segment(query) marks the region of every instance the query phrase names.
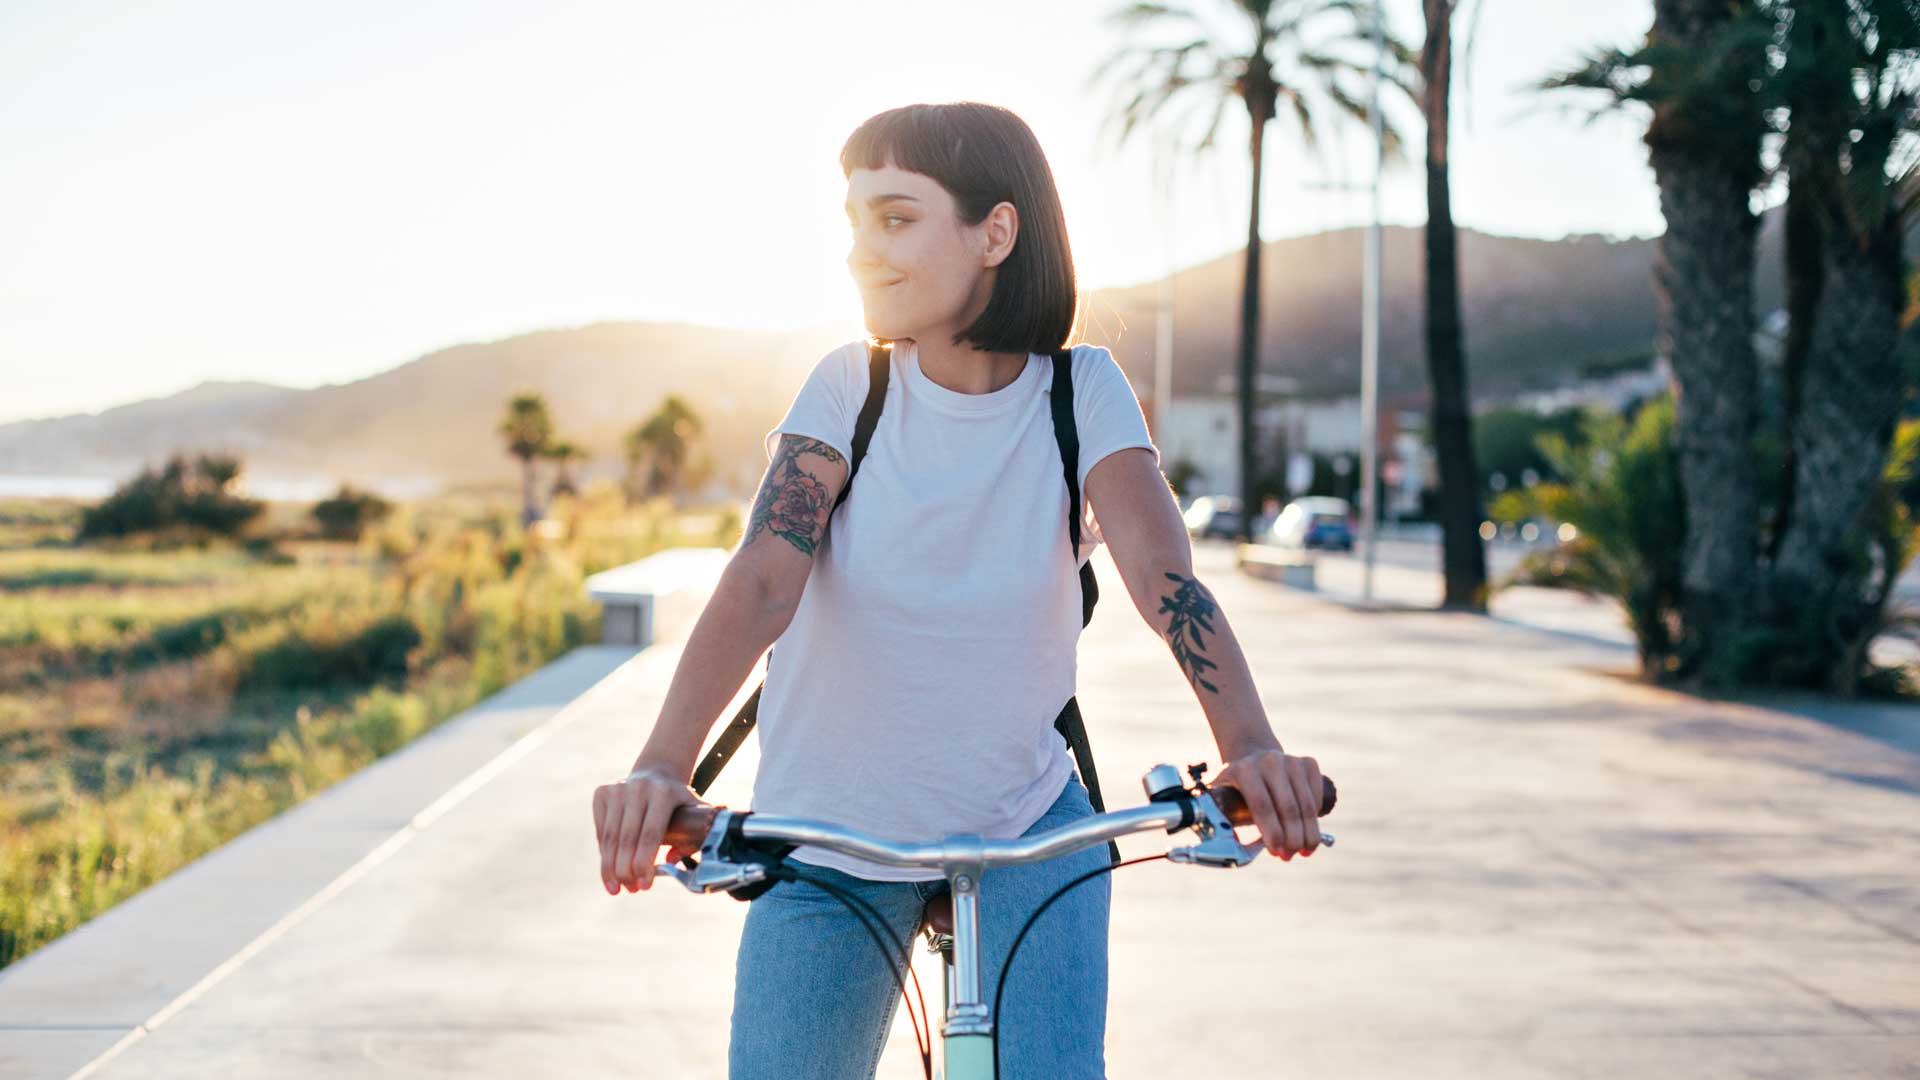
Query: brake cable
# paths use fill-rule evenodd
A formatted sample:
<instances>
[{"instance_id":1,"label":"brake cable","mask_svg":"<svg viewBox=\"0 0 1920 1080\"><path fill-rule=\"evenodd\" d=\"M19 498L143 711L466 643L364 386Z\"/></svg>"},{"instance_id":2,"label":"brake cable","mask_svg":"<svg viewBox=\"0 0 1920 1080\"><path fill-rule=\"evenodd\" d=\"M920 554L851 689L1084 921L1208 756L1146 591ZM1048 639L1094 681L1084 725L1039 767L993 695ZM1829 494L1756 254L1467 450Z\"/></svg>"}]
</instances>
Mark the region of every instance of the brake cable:
<instances>
[{"instance_id":1,"label":"brake cable","mask_svg":"<svg viewBox=\"0 0 1920 1080\"><path fill-rule=\"evenodd\" d=\"M1018 949L1029 931L1043 912L1072 888L1104 874L1108 874L1120 868L1157 860L1166 860L1168 856L1165 852L1102 866L1084 873L1071 880L1050 895L1028 918L1016 936L1002 965L989 1015L992 1019L992 1047L993 1077L999 1079L999 1035L1002 1024L1000 1004L1008 976Z\"/></svg>"},{"instance_id":2,"label":"brake cable","mask_svg":"<svg viewBox=\"0 0 1920 1080\"><path fill-rule=\"evenodd\" d=\"M927 1017L925 1033L914 1011L912 998L907 996L904 979L895 965L895 954L888 951L882 933L893 940L901 957L900 964L911 976L920 1005L919 1015L926 1018L927 1010L924 994L907 945L889 931L884 916L863 897L794 870L784 857L795 845L780 845L780 850L772 851L756 846L737 832L737 828L730 828L724 853L730 859L744 855L759 856L750 860L765 868L765 879L770 883L783 880L814 885L840 902L851 911L883 956L883 961L898 988L913 1031L916 1050L921 1058L925 1077L932 1080L931 1049L931 1018ZM690 853L679 861L689 872L699 866L699 861ZM734 899L751 899L729 890Z\"/></svg>"},{"instance_id":3,"label":"brake cable","mask_svg":"<svg viewBox=\"0 0 1920 1080\"><path fill-rule=\"evenodd\" d=\"M920 1021L915 1014L912 998L907 995L904 979L896 966L895 955L889 951L881 936L883 931L891 938L884 917L865 899L839 887L793 870L785 864L769 867L769 877L814 885L838 900L853 913L883 956L883 961L900 993L913 1030L916 1050L921 1058L925 1075L931 1080L931 1021L929 1017L924 1035ZM927 1009L923 990L911 962L911 955L907 946L897 938L893 938L902 958L900 964L912 978L920 1003L919 1014L924 1017Z\"/></svg>"}]
</instances>

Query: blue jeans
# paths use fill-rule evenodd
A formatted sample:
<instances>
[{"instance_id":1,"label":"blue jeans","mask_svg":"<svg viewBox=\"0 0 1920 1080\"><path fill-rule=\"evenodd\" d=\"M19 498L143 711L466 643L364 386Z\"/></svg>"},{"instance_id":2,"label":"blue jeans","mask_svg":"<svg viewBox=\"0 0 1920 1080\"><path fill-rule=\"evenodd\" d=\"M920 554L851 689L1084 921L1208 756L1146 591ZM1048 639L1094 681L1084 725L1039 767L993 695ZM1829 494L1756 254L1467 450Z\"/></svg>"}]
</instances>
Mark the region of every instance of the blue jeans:
<instances>
[{"instance_id":1,"label":"blue jeans","mask_svg":"<svg viewBox=\"0 0 1920 1080\"><path fill-rule=\"evenodd\" d=\"M846 1080L873 1077L901 995L878 948L844 903L810 883L783 881L750 902L738 953L729 1049L730 1080ZM1021 945L996 1020L1002 1080L1103 1078L1111 875L1102 874L1072 888L1037 920ZM987 869L980 877L981 998L990 1006L1012 940L1039 905L1072 878L1110 862L1105 843L1042 862ZM917 956L925 950L925 938L912 936L927 899L949 890L946 880L896 882L871 880L791 860L789 866L868 900ZM1054 828L1094 813L1079 777L1071 774L1060 795L1026 835ZM931 1017L936 1065L943 987L938 980L923 982Z\"/></svg>"}]
</instances>

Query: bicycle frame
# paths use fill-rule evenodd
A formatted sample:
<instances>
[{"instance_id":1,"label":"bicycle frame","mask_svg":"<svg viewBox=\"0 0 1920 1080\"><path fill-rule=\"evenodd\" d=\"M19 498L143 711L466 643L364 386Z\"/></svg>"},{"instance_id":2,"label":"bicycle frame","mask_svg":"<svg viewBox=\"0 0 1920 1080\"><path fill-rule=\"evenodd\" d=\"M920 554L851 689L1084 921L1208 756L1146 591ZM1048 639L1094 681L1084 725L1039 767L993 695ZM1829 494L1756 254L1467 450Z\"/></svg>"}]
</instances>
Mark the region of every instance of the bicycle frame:
<instances>
[{"instance_id":1,"label":"bicycle frame","mask_svg":"<svg viewBox=\"0 0 1920 1080\"><path fill-rule=\"evenodd\" d=\"M1142 780L1150 801L1147 805L1089 816L1046 832L1016 839L990 840L963 833L930 843L897 843L822 821L713 808L697 867L692 872L669 863L658 866L695 893L728 890L766 879L765 865L732 861L730 833L737 831L744 840L817 846L886 865L940 868L950 886L954 926L949 948L943 950L946 993L938 1077L948 1080L994 1080L993 1016L982 994L979 955L979 880L986 868L1042 861L1156 827L1170 834L1191 827L1201 842L1168 851L1169 862L1234 868L1252 862L1264 848L1240 842L1233 832L1235 818L1248 819L1237 792L1216 802L1215 791L1198 782L1204 766L1190 768L1197 787L1187 790L1173 766L1161 764L1147 771ZM929 948L938 948L941 936L928 927ZM1331 847L1335 837L1322 831L1322 843ZM1228 801L1233 816L1220 805Z\"/></svg>"}]
</instances>

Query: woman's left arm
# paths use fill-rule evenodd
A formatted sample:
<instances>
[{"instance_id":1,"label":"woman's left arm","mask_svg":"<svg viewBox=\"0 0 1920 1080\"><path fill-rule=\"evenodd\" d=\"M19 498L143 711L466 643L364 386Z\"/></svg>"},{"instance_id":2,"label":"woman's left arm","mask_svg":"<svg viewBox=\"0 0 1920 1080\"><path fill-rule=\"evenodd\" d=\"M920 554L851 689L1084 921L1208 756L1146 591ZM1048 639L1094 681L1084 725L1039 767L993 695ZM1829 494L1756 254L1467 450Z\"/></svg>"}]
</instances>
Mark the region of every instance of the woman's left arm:
<instances>
[{"instance_id":1,"label":"woman's left arm","mask_svg":"<svg viewBox=\"0 0 1920 1080\"><path fill-rule=\"evenodd\" d=\"M1135 447L1114 452L1101 459L1087 474L1085 494L1123 580L1141 617L1164 639L1206 714L1225 766L1213 782L1236 787L1246 799L1267 849L1290 859L1294 851L1310 855L1321 843L1317 820L1323 782L1315 758L1285 754L1269 722L1239 644L1211 592L1193 576L1191 544L1176 502L1149 449Z\"/></svg>"}]
</instances>

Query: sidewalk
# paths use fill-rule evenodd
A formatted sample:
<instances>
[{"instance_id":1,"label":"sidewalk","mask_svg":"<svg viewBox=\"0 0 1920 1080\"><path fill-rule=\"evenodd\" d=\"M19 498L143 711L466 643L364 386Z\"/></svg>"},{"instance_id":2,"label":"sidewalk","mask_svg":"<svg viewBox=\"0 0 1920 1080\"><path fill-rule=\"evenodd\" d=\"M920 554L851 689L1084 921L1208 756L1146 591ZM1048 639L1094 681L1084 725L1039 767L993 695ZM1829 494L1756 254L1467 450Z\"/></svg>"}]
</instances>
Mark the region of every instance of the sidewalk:
<instances>
[{"instance_id":1,"label":"sidewalk","mask_svg":"<svg viewBox=\"0 0 1920 1080\"><path fill-rule=\"evenodd\" d=\"M1820 709L1709 702L1651 689L1624 677L1633 657L1615 644L1472 616L1364 611L1235 573L1225 546L1202 545L1196 565L1248 656L1274 726L1290 752L1313 754L1340 785L1336 848L1287 863L1266 856L1237 872L1153 862L1118 872L1114 888L1108 1074L1124 1080L1204 1070L1226 1077L1404 1078L1920 1076L1920 757L1891 734L1912 728L1914 709L1825 716ZM652 721L680 653L677 642L644 650L555 716L540 739L415 829L405 846L330 894L93 1074L101 1077L515 1075L721 1077L742 903L666 885L613 898L600 889L589 805L592 785L624 769ZM1080 646L1080 695L1110 806L1140 801L1139 776L1153 763L1219 762L1200 707L1160 638L1138 617L1104 548L1094 558L1105 596ZM21 1063L54 1036L23 1031L16 1003L0 997L0 1074L66 1075ZM152 1014L100 1009L63 1037L100 1044ZM709 796L745 807L757 749L752 739ZM879 1071L893 1080L920 1075L902 1013ZM69 968L69 1002L113 989L114 967ZM1169 837L1143 834L1120 841L1127 857L1165 851ZM917 947L920 978L938 1012L938 966ZM231 917L218 896L196 916L209 925ZM280 858L297 868L298 837L285 836Z\"/></svg>"}]
</instances>

